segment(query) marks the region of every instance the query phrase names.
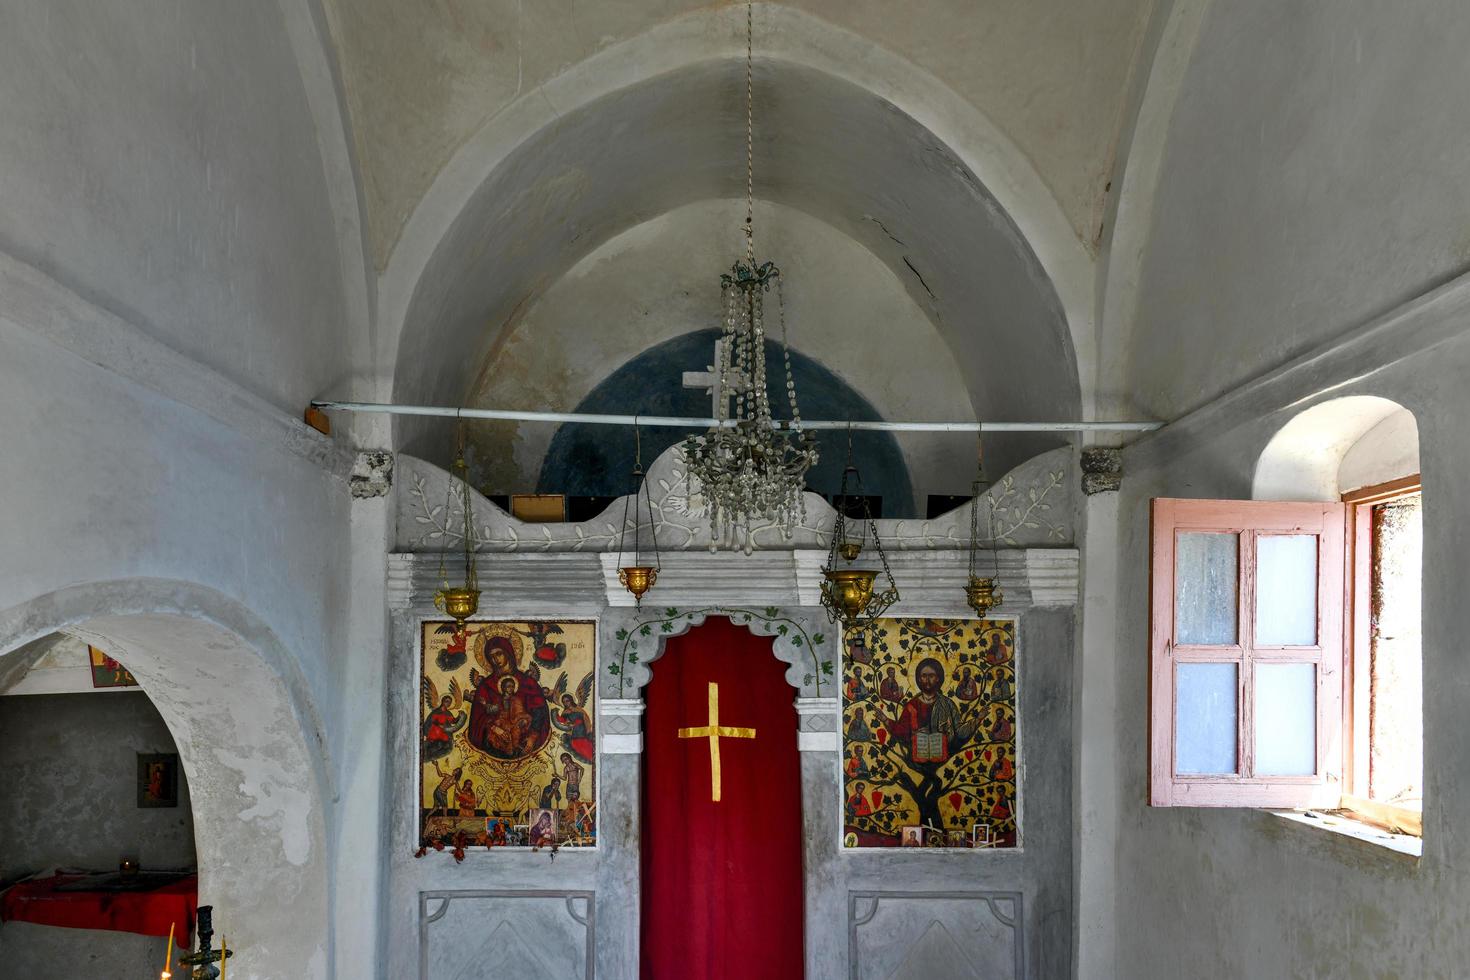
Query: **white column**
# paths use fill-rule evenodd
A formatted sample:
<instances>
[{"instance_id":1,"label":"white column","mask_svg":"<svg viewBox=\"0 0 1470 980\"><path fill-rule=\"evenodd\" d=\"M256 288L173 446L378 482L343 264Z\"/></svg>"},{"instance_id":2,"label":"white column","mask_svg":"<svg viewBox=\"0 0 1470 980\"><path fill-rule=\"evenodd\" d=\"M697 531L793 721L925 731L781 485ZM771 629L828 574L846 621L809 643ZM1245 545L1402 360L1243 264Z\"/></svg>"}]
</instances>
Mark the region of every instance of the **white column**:
<instances>
[{"instance_id":1,"label":"white column","mask_svg":"<svg viewBox=\"0 0 1470 980\"><path fill-rule=\"evenodd\" d=\"M642 717L645 705L641 697L620 699L602 699L599 703L601 751L604 755L641 754L643 750Z\"/></svg>"},{"instance_id":2,"label":"white column","mask_svg":"<svg viewBox=\"0 0 1470 980\"><path fill-rule=\"evenodd\" d=\"M839 718L840 706L837 698L799 698L795 699L798 716L798 747L801 752L838 751L840 747L839 729L840 725Z\"/></svg>"}]
</instances>

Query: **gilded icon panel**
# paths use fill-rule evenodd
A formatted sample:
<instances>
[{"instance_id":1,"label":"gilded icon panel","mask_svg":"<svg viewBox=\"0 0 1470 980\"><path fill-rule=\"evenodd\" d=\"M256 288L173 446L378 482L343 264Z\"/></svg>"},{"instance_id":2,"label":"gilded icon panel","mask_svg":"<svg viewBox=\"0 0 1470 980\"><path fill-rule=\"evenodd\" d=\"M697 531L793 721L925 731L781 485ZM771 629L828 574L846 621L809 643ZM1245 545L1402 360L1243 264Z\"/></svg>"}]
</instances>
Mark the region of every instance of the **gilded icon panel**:
<instances>
[{"instance_id":1,"label":"gilded icon panel","mask_svg":"<svg viewBox=\"0 0 1470 980\"><path fill-rule=\"evenodd\" d=\"M594 733L596 642L596 623L581 621L470 622L461 628L449 620L423 622L420 706L420 830L422 847L507 846L591 846L596 844L596 754Z\"/></svg>"},{"instance_id":2,"label":"gilded icon panel","mask_svg":"<svg viewBox=\"0 0 1470 980\"><path fill-rule=\"evenodd\" d=\"M843 664L844 845L858 848L893 847L1011 848L1017 846L1017 724L1014 620L879 619L872 628L846 637Z\"/></svg>"}]
</instances>

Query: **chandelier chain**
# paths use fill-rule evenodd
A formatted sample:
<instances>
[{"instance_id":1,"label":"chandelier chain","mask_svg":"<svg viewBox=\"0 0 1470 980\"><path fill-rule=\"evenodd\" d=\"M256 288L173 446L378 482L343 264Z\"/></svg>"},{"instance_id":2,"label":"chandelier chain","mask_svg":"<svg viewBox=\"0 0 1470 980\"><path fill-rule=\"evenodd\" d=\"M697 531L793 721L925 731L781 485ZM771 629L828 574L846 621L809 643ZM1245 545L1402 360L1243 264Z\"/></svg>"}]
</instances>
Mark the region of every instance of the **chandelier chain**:
<instances>
[{"instance_id":1,"label":"chandelier chain","mask_svg":"<svg viewBox=\"0 0 1470 980\"><path fill-rule=\"evenodd\" d=\"M753 220L753 0L747 1L746 88L746 103L747 209L745 223L745 233L747 241L747 259L754 267L755 255Z\"/></svg>"},{"instance_id":2,"label":"chandelier chain","mask_svg":"<svg viewBox=\"0 0 1470 980\"><path fill-rule=\"evenodd\" d=\"M805 477L820 455L814 436L801 430L784 308L783 277L774 262L757 262L754 239L754 163L753 0L746 3L745 120L746 182L745 255L720 277L724 302L721 342L717 356L715 419L726 424L685 440L686 483L708 511L715 541L731 536L749 552L753 547L752 532L764 523L772 524L789 538L798 519L804 519ZM776 290L787 398L792 410L792 425L774 422L768 380L767 330L764 302L773 285Z\"/></svg>"}]
</instances>

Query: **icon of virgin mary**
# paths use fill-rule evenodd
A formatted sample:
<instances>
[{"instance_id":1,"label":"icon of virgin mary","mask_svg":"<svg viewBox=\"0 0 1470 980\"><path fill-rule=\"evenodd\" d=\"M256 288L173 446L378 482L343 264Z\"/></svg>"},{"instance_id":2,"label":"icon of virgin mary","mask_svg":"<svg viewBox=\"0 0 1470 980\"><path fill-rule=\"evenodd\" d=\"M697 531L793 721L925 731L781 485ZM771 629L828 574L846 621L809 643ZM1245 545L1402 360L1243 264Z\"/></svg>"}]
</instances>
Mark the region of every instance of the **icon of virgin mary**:
<instances>
[{"instance_id":1,"label":"icon of virgin mary","mask_svg":"<svg viewBox=\"0 0 1470 980\"><path fill-rule=\"evenodd\" d=\"M474 689L466 735L471 745L496 759L513 760L524 758L538 751L550 737L550 718L545 696L537 679L520 668L524 651L522 637L506 624L487 624L472 640L475 661L486 673L471 668L470 683Z\"/></svg>"}]
</instances>

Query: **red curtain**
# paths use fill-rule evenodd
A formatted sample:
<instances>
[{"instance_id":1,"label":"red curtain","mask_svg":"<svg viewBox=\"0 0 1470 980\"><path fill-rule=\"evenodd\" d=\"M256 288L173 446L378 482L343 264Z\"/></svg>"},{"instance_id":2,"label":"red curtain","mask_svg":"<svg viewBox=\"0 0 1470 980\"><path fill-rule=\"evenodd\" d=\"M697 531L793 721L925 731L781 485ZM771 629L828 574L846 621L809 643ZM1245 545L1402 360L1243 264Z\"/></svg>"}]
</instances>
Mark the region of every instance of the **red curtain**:
<instances>
[{"instance_id":1,"label":"red curtain","mask_svg":"<svg viewBox=\"0 0 1470 980\"><path fill-rule=\"evenodd\" d=\"M48 878L25 881L0 894L0 921L22 921L52 926L128 932L159 937L169 936L172 926L176 944L186 947L193 928L197 902L198 878L192 875L147 891L114 892L102 891L57 891L58 886L83 881L83 876L57 875Z\"/></svg>"},{"instance_id":2,"label":"red curtain","mask_svg":"<svg viewBox=\"0 0 1470 980\"><path fill-rule=\"evenodd\" d=\"M759 637L723 618L712 618L703 625L669 641L646 690L642 839L641 975L644 980L799 980L803 975L802 823L795 691L783 678L787 666L774 658L771 639ZM710 727L711 701L717 696L719 729L735 732L719 737L720 801L714 802L710 737L679 730Z\"/></svg>"}]
</instances>

